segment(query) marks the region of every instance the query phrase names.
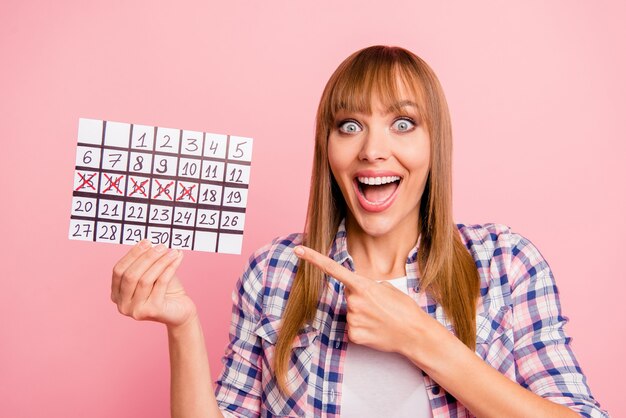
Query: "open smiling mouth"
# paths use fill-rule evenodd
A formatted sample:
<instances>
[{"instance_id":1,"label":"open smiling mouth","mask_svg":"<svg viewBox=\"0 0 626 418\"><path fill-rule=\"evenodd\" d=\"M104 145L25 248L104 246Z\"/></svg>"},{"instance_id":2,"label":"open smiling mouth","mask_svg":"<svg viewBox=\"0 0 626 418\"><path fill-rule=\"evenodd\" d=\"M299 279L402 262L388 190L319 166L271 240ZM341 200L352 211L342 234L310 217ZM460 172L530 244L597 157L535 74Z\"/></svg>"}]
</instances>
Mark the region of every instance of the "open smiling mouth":
<instances>
[{"instance_id":1,"label":"open smiling mouth","mask_svg":"<svg viewBox=\"0 0 626 418\"><path fill-rule=\"evenodd\" d=\"M384 210L392 204L402 179L398 176L381 176L379 177L358 177L354 179L355 186L358 191L358 196L361 206L368 211L377 212Z\"/></svg>"}]
</instances>

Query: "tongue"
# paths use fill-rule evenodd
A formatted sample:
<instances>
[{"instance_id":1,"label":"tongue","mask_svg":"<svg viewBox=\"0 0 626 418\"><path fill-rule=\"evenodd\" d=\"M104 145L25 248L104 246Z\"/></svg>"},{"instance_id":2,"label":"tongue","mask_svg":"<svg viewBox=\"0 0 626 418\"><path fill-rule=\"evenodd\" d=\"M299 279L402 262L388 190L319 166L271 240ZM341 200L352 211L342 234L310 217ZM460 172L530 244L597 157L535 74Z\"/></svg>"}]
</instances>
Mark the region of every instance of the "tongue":
<instances>
[{"instance_id":1,"label":"tongue","mask_svg":"<svg viewBox=\"0 0 626 418\"><path fill-rule=\"evenodd\" d=\"M381 185L362 185L363 194L367 201L374 203L381 203L388 199L394 192L398 186L398 182L394 182Z\"/></svg>"}]
</instances>

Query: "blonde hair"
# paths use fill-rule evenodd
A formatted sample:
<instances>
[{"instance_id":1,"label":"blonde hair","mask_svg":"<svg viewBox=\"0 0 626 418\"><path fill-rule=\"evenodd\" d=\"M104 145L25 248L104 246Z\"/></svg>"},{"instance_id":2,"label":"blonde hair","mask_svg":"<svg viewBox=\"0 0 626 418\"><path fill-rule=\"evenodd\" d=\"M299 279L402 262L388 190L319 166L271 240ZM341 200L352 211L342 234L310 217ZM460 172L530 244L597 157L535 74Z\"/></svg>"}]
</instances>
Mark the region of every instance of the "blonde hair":
<instances>
[{"instance_id":1,"label":"blonde hair","mask_svg":"<svg viewBox=\"0 0 626 418\"><path fill-rule=\"evenodd\" d=\"M476 338L475 312L480 283L474 260L462 242L452 216L452 181L451 177L452 135L449 113L443 90L432 69L421 59L409 51L398 47L373 46L356 52L347 58L331 76L322 94L317 115L314 158L304 239L304 244L323 254L328 254L338 227L347 210L345 201L331 173L328 161L327 140L338 110L370 112L372 94L376 92L383 105L391 106L406 98L399 95L398 77L415 97L419 112L430 133L431 168L420 203L419 213L421 225L418 265L422 275L420 286L440 303L453 325L456 335L466 345L474 351ZM276 346L274 367L279 387L287 394L286 377L293 341L301 327L314 319L325 277L321 271L307 262L300 261L290 292Z\"/></svg>"}]
</instances>

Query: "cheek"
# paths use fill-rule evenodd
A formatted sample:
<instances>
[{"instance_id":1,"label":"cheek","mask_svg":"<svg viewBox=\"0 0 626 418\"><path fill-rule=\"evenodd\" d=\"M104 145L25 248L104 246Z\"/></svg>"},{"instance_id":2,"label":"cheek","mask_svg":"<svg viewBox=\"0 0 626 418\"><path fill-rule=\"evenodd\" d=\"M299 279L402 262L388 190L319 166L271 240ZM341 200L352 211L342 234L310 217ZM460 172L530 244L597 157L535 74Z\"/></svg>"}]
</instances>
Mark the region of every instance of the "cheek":
<instances>
[{"instance_id":1,"label":"cheek","mask_svg":"<svg viewBox=\"0 0 626 418\"><path fill-rule=\"evenodd\" d=\"M413 148L409 150L404 150L402 154L402 162L405 167L411 171L415 170L419 171L428 170L430 163L430 149L428 144L422 146Z\"/></svg>"},{"instance_id":2,"label":"cheek","mask_svg":"<svg viewBox=\"0 0 626 418\"><path fill-rule=\"evenodd\" d=\"M328 146L328 159L331 170L336 180L340 180L348 167L350 163L350 161L346 154L345 149L337 145L336 141L329 139Z\"/></svg>"}]
</instances>

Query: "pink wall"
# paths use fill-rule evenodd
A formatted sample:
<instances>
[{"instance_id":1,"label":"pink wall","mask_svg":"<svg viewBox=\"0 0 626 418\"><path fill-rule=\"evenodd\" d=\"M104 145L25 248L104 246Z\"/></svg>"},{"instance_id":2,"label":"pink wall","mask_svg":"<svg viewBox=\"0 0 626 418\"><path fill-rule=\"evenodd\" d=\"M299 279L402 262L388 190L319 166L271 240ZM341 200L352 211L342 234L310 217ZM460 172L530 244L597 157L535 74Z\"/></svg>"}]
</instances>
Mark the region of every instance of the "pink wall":
<instances>
[{"instance_id":1,"label":"pink wall","mask_svg":"<svg viewBox=\"0 0 626 418\"><path fill-rule=\"evenodd\" d=\"M0 124L1 128L0 181L3 242L0 311L0 417L168 417L168 375L166 337L161 325L135 322L119 315L109 299L110 268L127 248L67 240L78 117L87 117L237 134L256 138L243 256L188 253L180 272L203 317L210 360L216 375L227 334L230 293L249 253L276 235L301 229L307 196L315 108L324 83L337 64L352 51L371 44L399 44L415 51L433 65L448 95L455 129L455 212L458 222L504 222L536 242L555 272L575 349L597 398L615 416L626 416L620 379L626 372L621 355L626 338L623 293L626 289L620 246L625 235L624 100L626 96L625 9L620 1L588 2L552 1L503 2L482 0L467 2L387 1L365 6L363 1L135 1L46 1L4 0L0 6Z\"/></svg>"}]
</instances>

